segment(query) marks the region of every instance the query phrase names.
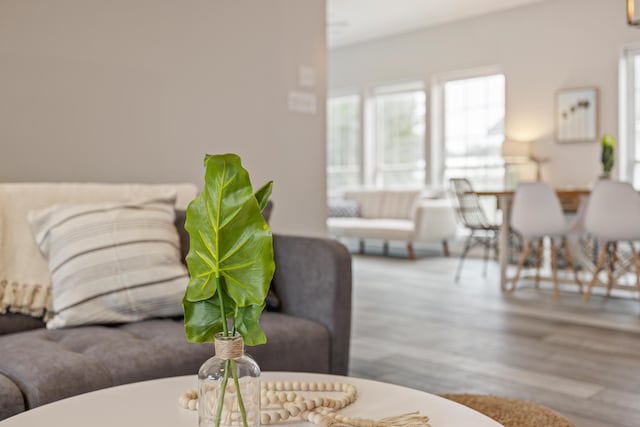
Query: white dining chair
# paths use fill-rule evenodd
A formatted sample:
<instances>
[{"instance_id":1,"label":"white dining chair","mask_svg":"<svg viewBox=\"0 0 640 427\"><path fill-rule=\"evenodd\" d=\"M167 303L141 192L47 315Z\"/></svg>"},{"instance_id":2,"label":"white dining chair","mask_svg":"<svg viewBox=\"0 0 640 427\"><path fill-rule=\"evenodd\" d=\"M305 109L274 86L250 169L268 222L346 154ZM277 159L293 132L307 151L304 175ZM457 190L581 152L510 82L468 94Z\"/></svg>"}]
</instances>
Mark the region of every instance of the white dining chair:
<instances>
[{"instance_id":1,"label":"white dining chair","mask_svg":"<svg viewBox=\"0 0 640 427\"><path fill-rule=\"evenodd\" d=\"M584 302L589 300L593 287L597 281L599 273L606 268L608 278L607 285L607 295L609 296L615 280L613 270L616 260L620 258L618 254L618 242L629 242L632 258L632 262L636 275L636 286L640 291L640 262L638 254L633 242L640 240L640 196L630 184L611 180L600 180L591 193L585 214L584 225L586 231L599 241L600 247L594 272L586 292L583 297Z\"/></svg>"},{"instance_id":2,"label":"white dining chair","mask_svg":"<svg viewBox=\"0 0 640 427\"><path fill-rule=\"evenodd\" d=\"M551 264L554 287L554 297L559 299L559 285L557 271L557 253L556 240L560 241L563 253L574 275L576 281L582 292L582 284L578 276L574 261L567 243L567 237L571 230L565 219L561 205L556 193L550 186L542 182L520 183L516 190L512 207L510 224L513 229L522 235L524 242L524 248L517 266L517 270L512 282L511 290L515 289L525 262L535 243L536 269L536 287L539 287L540 275L540 270L542 262L544 238L548 237L550 241L551 255Z\"/></svg>"}]
</instances>

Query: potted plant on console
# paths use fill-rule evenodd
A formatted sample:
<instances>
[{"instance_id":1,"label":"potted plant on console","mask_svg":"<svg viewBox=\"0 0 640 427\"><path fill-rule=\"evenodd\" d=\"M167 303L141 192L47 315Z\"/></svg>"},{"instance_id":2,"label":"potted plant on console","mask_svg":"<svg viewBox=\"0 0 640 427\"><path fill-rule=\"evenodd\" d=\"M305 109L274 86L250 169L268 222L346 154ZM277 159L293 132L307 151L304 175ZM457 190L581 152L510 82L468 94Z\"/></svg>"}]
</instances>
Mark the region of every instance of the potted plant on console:
<instances>
[{"instance_id":1,"label":"potted plant on console","mask_svg":"<svg viewBox=\"0 0 640 427\"><path fill-rule=\"evenodd\" d=\"M602 139L601 144L601 161L603 168L603 173L601 178L606 179L611 179L611 171L613 167L614 163L614 158L615 156L614 151L616 142L614 137L608 134L605 134Z\"/></svg>"}]
</instances>

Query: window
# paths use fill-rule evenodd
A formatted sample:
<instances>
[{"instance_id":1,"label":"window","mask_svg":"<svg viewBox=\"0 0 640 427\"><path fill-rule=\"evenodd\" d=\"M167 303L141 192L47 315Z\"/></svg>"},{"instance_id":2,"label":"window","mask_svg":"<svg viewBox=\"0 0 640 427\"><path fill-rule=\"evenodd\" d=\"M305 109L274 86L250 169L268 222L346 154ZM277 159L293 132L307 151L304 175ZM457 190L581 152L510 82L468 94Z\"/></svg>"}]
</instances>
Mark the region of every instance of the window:
<instances>
[{"instance_id":1,"label":"window","mask_svg":"<svg viewBox=\"0 0 640 427\"><path fill-rule=\"evenodd\" d=\"M376 187L421 187L425 182L425 94L423 90L409 90L393 92L393 88L378 88L372 100L374 125L373 130L373 145L375 149L374 183Z\"/></svg>"},{"instance_id":2,"label":"window","mask_svg":"<svg viewBox=\"0 0 640 427\"><path fill-rule=\"evenodd\" d=\"M329 98L327 108L327 190L330 196L342 189L360 185L362 173L361 167L362 163L361 134L360 124L361 108L360 98L356 95Z\"/></svg>"},{"instance_id":3,"label":"window","mask_svg":"<svg viewBox=\"0 0 640 427\"><path fill-rule=\"evenodd\" d=\"M504 187L504 163L501 150L504 137L505 95L505 79L502 73L477 77L444 81L442 88L442 134L443 178L446 183L452 177L466 177L471 181L475 189L495 189Z\"/></svg>"},{"instance_id":4,"label":"window","mask_svg":"<svg viewBox=\"0 0 640 427\"><path fill-rule=\"evenodd\" d=\"M342 190L360 186L383 188L388 187L422 187L425 183L425 145L426 97L421 83L409 83L400 85L378 87L369 92L366 98L366 114L363 114L361 97L357 95L337 96L329 98L327 105L327 189L329 198L336 195ZM362 117L367 117L363 126Z\"/></svg>"},{"instance_id":5,"label":"window","mask_svg":"<svg viewBox=\"0 0 640 427\"><path fill-rule=\"evenodd\" d=\"M621 122L619 152L620 166L619 165L621 179L631 182L636 188L640 188L640 47L638 48L629 48L625 50L622 63L621 78Z\"/></svg>"}]
</instances>

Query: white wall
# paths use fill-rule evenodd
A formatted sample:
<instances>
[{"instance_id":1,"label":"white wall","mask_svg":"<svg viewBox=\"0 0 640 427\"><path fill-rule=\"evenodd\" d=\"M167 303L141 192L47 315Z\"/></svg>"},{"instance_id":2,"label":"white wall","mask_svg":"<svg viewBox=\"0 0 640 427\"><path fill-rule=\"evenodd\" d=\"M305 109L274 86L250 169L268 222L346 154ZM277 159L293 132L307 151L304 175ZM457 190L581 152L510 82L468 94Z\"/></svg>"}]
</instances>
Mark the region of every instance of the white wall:
<instances>
[{"instance_id":1,"label":"white wall","mask_svg":"<svg viewBox=\"0 0 640 427\"><path fill-rule=\"evenodd\" d=\"M0 4L0 181L63 181L160 182L189 181L201 185L203 177L202 161L205 153L237 152L243 159L257 187L269 179L275 180L273 229L277 231L318 235L325 233L325 124L324 102L326 83L325 0L216 0L107 0L3 0ZM298 89L298 65L312 65L317 79L313 90L318 98L318 113L312 116L288 111L287 92Z\"/></svg>"},{"instance_id":2,"label":"white wall","mask_svg":"<svg viewBox=\"0 0 640 427\"><path fill-rule=\"evenodd\" d=\"M600 174L599 143L557 144L554 135L554 102L556 91L562 88L594 86L600 90L600 134L610 133L618 137L618 64L622 47L626 44L640 42L640 30L627 26L624 0L552 0L502 12L370 42L336 49L330 51L329 85L331 90L355 89L360 90L376 85L409 80L422 80L429 86L436 75L454 71L500 65L506 76L506 112L505 133L507 138L534 141L535 151L542 157L551 156L552 160L544 169L546 179L558 186L587 186Z\"/></svg>"}]
</instances>

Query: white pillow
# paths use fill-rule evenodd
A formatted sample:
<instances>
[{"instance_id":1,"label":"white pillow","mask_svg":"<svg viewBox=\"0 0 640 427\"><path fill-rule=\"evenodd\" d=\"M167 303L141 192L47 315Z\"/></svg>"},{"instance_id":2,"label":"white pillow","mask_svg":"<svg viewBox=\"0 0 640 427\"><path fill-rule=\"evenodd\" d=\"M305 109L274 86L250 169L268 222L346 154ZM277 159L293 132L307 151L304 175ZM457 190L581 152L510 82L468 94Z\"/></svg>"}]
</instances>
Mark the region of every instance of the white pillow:
<instances>
[{"instance_id":1,"label":"white pillow","mask_svg":"<svg viewBox=\"0 0 640 427\"><path fill-rule=\"evenodd\" d=\"M54 316L46 323L49 329L88 324L133 322L151 317L173 316L182 314L181 300L188 282L188 272L180 260L180 243L175 225L174 198L136 202L68 205L55 205L45 209L29 212L28 218L40 249L47 258L52 281L52 301Z\"/></svg>"}]
</instances>

